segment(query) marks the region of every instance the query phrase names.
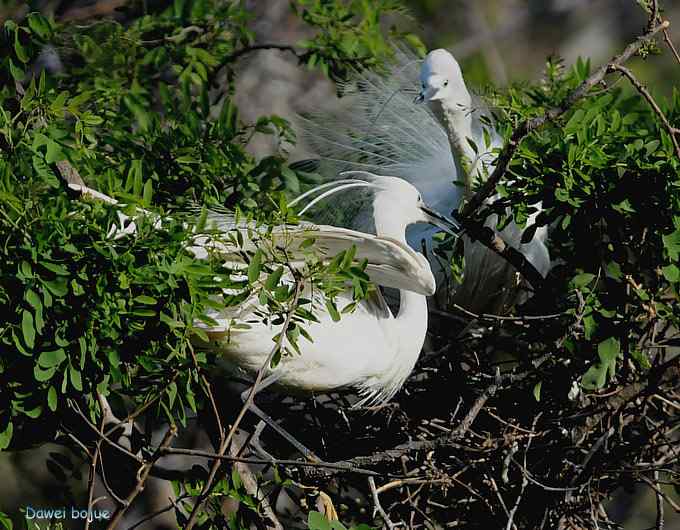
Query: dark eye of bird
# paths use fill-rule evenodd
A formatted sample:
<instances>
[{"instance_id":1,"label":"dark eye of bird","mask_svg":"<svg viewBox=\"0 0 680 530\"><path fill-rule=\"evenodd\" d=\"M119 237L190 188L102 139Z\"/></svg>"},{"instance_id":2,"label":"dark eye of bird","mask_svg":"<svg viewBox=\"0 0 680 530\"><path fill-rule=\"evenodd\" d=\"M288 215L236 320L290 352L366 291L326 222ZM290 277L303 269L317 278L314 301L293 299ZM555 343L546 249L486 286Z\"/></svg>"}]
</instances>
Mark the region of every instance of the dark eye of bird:
<instances>
[{"instance_id":1,"label":"dark eye of bird","mask_svg":"<svg viewBox=\"0 0 680 530\"><path fill-rule=\"evenodd\" d=\"M444 83L445 88L447 86L448 86L449 81L447 79Z\"/></svg>"}]
</instances>

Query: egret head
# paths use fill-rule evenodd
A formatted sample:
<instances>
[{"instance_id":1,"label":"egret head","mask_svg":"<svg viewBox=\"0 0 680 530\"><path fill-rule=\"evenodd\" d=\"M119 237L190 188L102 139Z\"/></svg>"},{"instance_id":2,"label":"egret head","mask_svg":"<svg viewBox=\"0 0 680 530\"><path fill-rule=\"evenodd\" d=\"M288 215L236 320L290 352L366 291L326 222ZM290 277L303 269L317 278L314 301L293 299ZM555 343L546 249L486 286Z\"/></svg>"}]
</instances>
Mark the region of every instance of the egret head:
<instances>
[{"instance_id":1,"label":"egret head","mask_svg":"<svg viewBox=\"0 0 680 530\"><path fill-rule=\"evenodd\" d=\"M423 202L420 192L410 183L402 178L391 176L382 176L363 171L346 171L341 174L343 178L353 178L360 179L368 183L374 189L373 208L374 219L377 233L405 241L405 230L407 226L417 223L426 223L434 225L451 234L458 235L459 227L454 221L449 219L430 208Z\"/></svg>"},{"instance_id":2,"label":"egret head","mask_svg":"<svg viewBox=\"0 0 680 530\"><path fill-rule=\"evenodd\" d=\"M453 56L447 51L443 49L438 49L430 52L423 61L420 74L421 91L414 101L432 103L438 102L442 103L446 102L463 106L470 106L470 96L463 79L461 68Z\"/></svg>"}]
</instances>

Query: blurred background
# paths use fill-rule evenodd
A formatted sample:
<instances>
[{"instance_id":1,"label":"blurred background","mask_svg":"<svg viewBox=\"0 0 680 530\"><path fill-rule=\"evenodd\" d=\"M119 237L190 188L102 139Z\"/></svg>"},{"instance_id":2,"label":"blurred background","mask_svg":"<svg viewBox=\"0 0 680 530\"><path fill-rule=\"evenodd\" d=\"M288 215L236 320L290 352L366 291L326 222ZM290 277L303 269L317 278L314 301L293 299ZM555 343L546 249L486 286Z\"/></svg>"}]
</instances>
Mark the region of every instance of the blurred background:
<instances>
[{"instance_id":1,"label":"blurred background","mask_svg":"<svg viewBox=\"0 0 680 530\"><path fill-rule=\"evenodd\" d=\"M410 10L410 16L389 22L418 36L429 49L443 47L451 51L461 63L468 84L479 91L490 85L500 88L511 83L539 80L548 56L562 57L568 67L580 56L591 60L595 67L619 51L645 28L646 16L636 0L403 0ZM299 68L294 57L284 52L265 50L250 54L241 61L236 94L243 120L252 121L264 114L276 114L292 120L296 113L342 105L331 82L318 75ZM48 453L61 450L50 447L39 450L0 456L0 510L9 511L25 504L46 505L69 489L76 495L81 484L56 480L46 464ZM28 1L0 0L0 24L9 18L20 19L31 10L39 10L63 21L83 21L99 16L112 16L125 20L119 8L132 4L148 7L173 2L158 0L43 0ZM297 19L292 15L288 0L246 0L246 4L254 13L252 24L258 42L293 44L306 36ZM613 500L610 515L627 529L638 530L654 527L654 497L646 491L632 489ZM668 52L647 61L636 58L627 65L659 96L669 96L680 79L680 69ZM670 29L674 41L680 45L680 2L666 0L664 16L675 22ZM249 147L258 155L265 155L273 149L272 136L261 136L253 139ZM667 515L666 530L680 530L680 521ZM298 145L292 153L294 159L310 155L303 145ZM79 466L71 454L69 459Z\"/></svg>"}]
</instances>

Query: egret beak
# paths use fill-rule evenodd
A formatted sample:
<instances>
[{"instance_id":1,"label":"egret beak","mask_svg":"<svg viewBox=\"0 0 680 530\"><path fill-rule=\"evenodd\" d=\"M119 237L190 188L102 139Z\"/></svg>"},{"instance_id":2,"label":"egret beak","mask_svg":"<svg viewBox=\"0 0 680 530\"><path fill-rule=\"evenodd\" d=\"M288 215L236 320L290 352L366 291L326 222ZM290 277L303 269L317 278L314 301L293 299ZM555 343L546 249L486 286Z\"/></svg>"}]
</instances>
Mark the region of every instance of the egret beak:
<instances>
[{"instance_id":1,"label":"egret beak","mask_svg":"<svg viewBox=\"0 0 680 530\"><path fill-rule=\"evenodd\" d=\"M424 214L426 222L438 227L450 234L456 236L460 236L460 226L454 221L442 215L428 207L423 205L419 207Z\"/></svg>"}]
</instances>

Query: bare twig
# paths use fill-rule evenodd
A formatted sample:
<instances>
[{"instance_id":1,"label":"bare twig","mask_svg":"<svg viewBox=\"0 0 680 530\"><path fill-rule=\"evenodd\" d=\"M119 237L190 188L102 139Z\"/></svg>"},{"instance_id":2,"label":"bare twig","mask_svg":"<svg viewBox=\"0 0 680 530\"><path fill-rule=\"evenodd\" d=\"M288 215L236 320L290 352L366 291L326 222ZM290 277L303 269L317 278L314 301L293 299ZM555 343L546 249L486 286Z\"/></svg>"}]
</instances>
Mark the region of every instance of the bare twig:
<instances>
[{"instance_id":1,"label":"bare twig","mask_svg":"<svg viewBox=\"0 0 680 530\"><path fill-rule=\"evenodd\" d=\"M541 315L533 315L507 316L484 313L478 314L468 310L458 304L452 303L451 307L472 319L493 322L505 322L524 323L529 321L544 320L550 320L572 316L566 312ZM447 318L453 318L453 315L447 311L435 309L429 309L430 313Z\"/></svg>"},{"instance_id":2,"label":"bare twig","mask_svg":"<svg viewBox=\"0 0 680 530\"><path fill-rule=\"evenodd\" d=\"M514 518L516 514L528 483L529 482L527 473L523 474L523 478L520 491L517 497L514 505L509 514L506 530L512 530L510 529L517 526L514 523ZM524 453L523 467L526 471L527 468L527 454L532 443L533 437L530 437L527 442ZM540 414L534 418L531 431L534 431L540 415Z\"/></svg>"},{"instance_id":3,"label":"bare twig","mask_svg":"<svg viewBox=\"0 0 680 530\"><path fill-rule=\"evenodd\" d=\"M659 491L655 492L656 496L656 530L663 530L665 525L664 514L664 499L662 493L661 495ZM659 471L655 470L653 474L655 483L657 484L657 487L660 491L659 484Z\"/></svg>"},{"instance_id":4,"label":"bare twig","mask_svg":"<svg viewBox=\"0 0 680 530\"><path fill-rule=\"evenodd\" d=\"M136 497L142 492L154 463L162 454L163 449L168 447L177 433L177 428L173 423L166 433L161 443L150 460L144 463L137 472L137 483L126 499L123 505L119 507L114 513L107 527L107 530L115 530L127 510Z\"/></svg>"},{"instance_id":5,"label":"bare twig","mask_svg":"<svg viewBox=\"0 0 680 530\"><path fill-rule=\"evenodd\" d=\"M382 506L380 502L374 479L372 476L368 477L368 482L371 492L374 504L374 517L376 512L380 513L381 516L386 526L391 530L397 527L390 519L388 515Z\"/></svg>"},{"instance_id":6,"label":"bare twig","mask_svg":"<svg viewBox=\"0 0 680 530\"><path fill-rule=\"evenodd\" d=\"M97 466L99 460L101 445L101 439L99 439L95 446L95 450L92 456L88 479L88 505L87 503L88 513L91 513L94 502L94 490ZM89 530L91 519L87 516L84 528L85 530ZM100 426L100 433L103 432L105 417L102 415Z\"/></svg>"},{"instance_id":7,"label":"bare twig","mask_svg":"<svg viewBox=\"0 0 680 530\"><path fill-rule=\"evenodd\" d=\"M165 448L162 453L169 455L183 455L207 458L220 461L235 462L240 462L249 464L272 465L326 469L357 474L375 476L395 476L366 469L356 466L349 462L314 462L284 459L271 459L244 457L236 457L228 455L199 450L175 448Z\"/></svg>"},{"instance_id":8,"label":"bare twig","mask_svg":"<svg viewBox=\"0 0 680 530\"><path fill-rule=\"evenodd\" d=\"M234 465L242 481L244 487L249 495L258 501L263 513L269 520L271 524L267 527L277 530L283 530L283 527L271 506L267 497L259 486L254 474L247 463L241 462L235 462ZM236 436L234 439L235 443L230 444L229 451L232 457L238 457L241 449L247 447L248 441L243 435L240 440Z\"/></svg>"},{"instance_id":9,"label":"bare twig","mask_svg":"<svg viewBox=\"0 0 680 530\"><path fill-rule=\"evenodd\" d=\"M252 404L256 393L265 373L269 368L272 361L277 352L283 347L283 343L302 289L302 282L296 278L296 286L294 294L276 343L270 352L267 358L258 371L253 385L244 404L230 429L228 434L221 443L218 454L223 455L225 454L234 435L247 411ZM190 530L194 527L203 504L213 486L214 479L221 465L221 459L215 459L211 467L208 478L194 506L186 526L186 530Z\"/></svg>"},{"instance_id":10,"label":"bare twig","mask_svg":"<svg viewBox=\"0 0 680 530\"><path fill-rule=\"evenodd\" d=\"M175 500L170 499L170 501L166 506L146 515L141 519L128 528L127 530L133 530L138 527L160 515L169 511L177 507L177 503L180 501L190 497L190 494L184 494L180 496Z\"/></svg>"},{"instance_id":11,"label":"bare twig","mask_svg":"<svg viewBox=\"0 0 680 530\"><path fill-rule=\"evenodd\" d=\"M247 46L236 51L229 55L225 61L225 64L233 61L246 54L261 50L276 50L290 52L298 58L300 57L300 53L291 45L274 43L262 43L260 44L255 44Z\"/></svg>"},{"instance_id":12,"label":"bare twig","mask_svg":"<svg viewBox=\"0 0 680 530\"><path fill-rule=\"evenodd\" d=\"M661 496L673 509L675 512L680 514L680 505L670 497L653 481L644 475L641 475L640 478L653 490L654 490L657 496Z\"/></svg>"},{"instance_id":13,"label":"bare twig","mask_svg":"<svg viewBox=\"0 0 680 530\"><path fill-rule=\"evenodd\" d=\"M273 43L260 43L246 46L235 51L230 54L218 65L213 69L208 81L208 86L212 86L216 84L216 80L219 73L226 66L234 62L241 57L256 51L265 50L276 50L292 53L299 61L302 56L292 45Z\"/></svg>"}]
</instances>

